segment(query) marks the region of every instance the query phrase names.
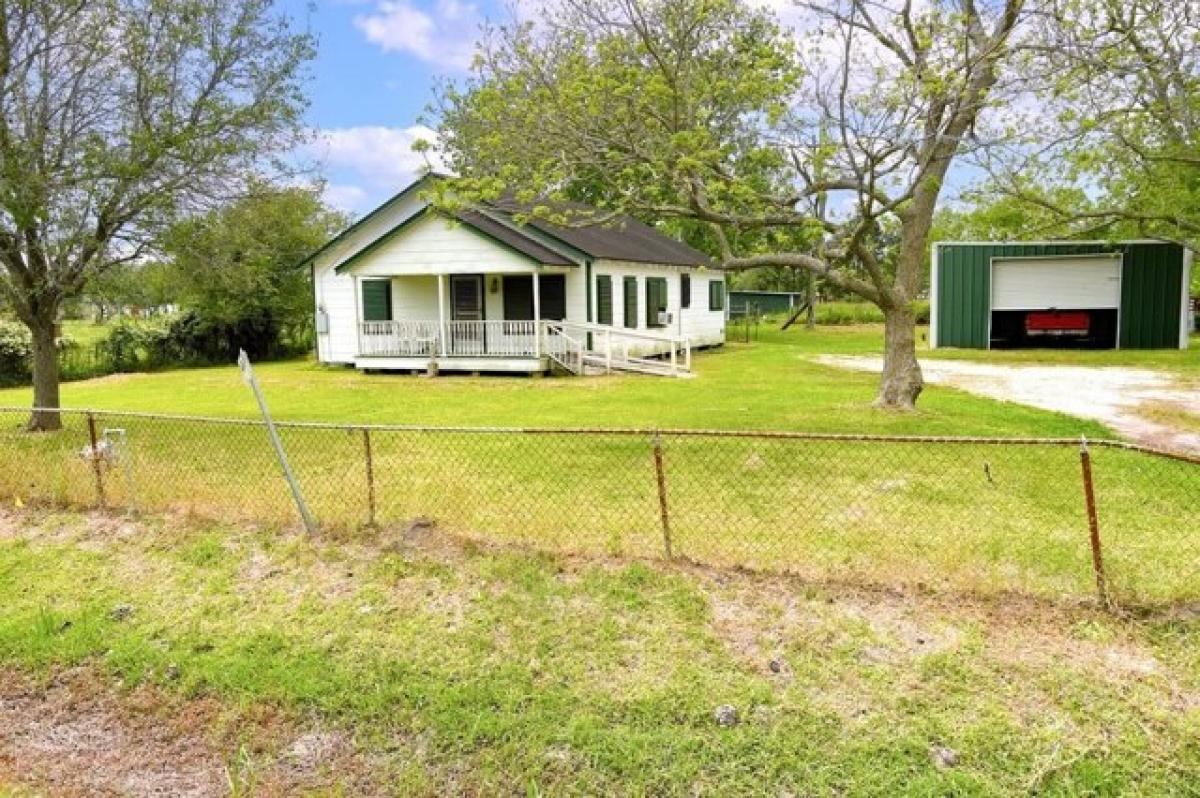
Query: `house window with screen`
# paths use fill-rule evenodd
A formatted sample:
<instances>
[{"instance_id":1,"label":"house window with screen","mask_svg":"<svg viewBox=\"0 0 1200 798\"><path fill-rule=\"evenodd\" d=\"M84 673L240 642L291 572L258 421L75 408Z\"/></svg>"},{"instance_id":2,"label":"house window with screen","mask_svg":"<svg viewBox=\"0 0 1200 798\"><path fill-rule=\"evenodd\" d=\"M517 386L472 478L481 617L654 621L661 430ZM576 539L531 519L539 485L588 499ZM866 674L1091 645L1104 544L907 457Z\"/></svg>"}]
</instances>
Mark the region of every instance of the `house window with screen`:
<instances>
[{"instance_id":1,"label":"house window with screen","mask_svg":"<svg viewBox=\"0 0 1200 798\"><path fill-rule=\"evenodd\" d=\"M724 309L724 282L721 280L713 280L709 282L709 311L718 311Z\"/></svg>"},{"instance_id":2,"label":"house window with screen","mask_svg":"<svg viewBox=\"0 0 1200 798\"><path fill-rule=\"evenodd\" d=\"M624 295L624 326L628 328L637 328L638 324L638 303L637 278L633 276L626 276L623 283Z\"/></svg>"},{"instance_id":3,"label":"house window with screen","mask_svg":"<svg viewBox=\"0 0 1200 798\"><path fill-rule=\"evenodd\" d=\"M612 279L610 275L597 275L596 284L597 323L610 326L613 322L613 300Z\"/></svg>"}]
</instances>

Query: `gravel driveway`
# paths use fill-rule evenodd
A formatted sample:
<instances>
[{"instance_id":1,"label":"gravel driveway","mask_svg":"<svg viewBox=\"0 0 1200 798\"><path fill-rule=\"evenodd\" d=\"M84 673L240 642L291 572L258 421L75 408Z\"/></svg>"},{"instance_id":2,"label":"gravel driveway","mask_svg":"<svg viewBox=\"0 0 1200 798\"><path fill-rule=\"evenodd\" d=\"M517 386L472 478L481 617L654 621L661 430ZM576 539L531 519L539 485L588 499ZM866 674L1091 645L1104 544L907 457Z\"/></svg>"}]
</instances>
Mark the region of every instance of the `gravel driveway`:
<instances>
[{"instance_id":1,"label":"gravel driveway","mask_svg":"<svg viewBox=\"0 0 1200 798\"><path fill-rule=\"evenodd\" d=\"M999 400L1015 402L1102 422L1128 439L1149 445L1200 453L1200 422L1188 423L1188 414L1200 420L1200 391L1184 388L1168 373L1145 368L1036 365L987 364L978 362L925 359L921 363L926 383L947 385ZM816 362L850 369L878 372L882 369L882 357L834 356L815 357ZM1152 410L1167 418L1148 417Z\"/></svg>"}]
</instances>

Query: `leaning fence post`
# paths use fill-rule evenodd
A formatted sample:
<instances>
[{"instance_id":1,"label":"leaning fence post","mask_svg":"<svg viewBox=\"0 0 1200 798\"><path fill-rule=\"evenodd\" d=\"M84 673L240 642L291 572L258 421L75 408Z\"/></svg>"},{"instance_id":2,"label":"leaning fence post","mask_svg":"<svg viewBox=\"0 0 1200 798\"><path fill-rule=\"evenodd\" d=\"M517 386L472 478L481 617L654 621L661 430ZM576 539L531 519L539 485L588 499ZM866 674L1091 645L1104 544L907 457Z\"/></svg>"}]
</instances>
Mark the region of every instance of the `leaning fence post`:
<instances>
[{"instance_id":1,"label":"leaning fence post","mask_svg":"<svg viewBox=\"0 0 1200 798\"><path fill-rule=\"evenodd\" d=\"M368 526L372 527L376 526L376 501L373 462L372 442L369 428L364 427L362 431L364 447L367 490L368 516Z\"/></svg>"},{"instance_id":2,"label":"leaning fence post","mask_svg":"<svg viewBox=\"0 0 1200 798\"><path fill-rule=\"evenodd\" d=\"M1086 437L1081 437L1080 455L1083 485L1088 519L1093 568L1100 602L1104 607L1112 607L1112 602L1109 593L1103 560L1099 525L1095 498L1090 454L1087 443Z\"/></svg>"},{"instance_id":3,"label":"leaning fence post","mask_svg":"<svg viewBox=\"0 0 1200 798\"><path fill-rule=\"evenodd\" d=\"M98 506L102 508L106 505L105 487L103 477L103 467L95 417L93 411L88 411L86 415L89 438L88 458L91 463L95 478Z\"/></svg>"},{"instance_id":4,"label":"leaning fence post","mask_svg":"<svg viewBox=\"0 0 1200 798\"><path fill-rule=\"evenodd\" d=\"M653 442L654 458L659 506L665 556L667 560L673 559L672 541L669 516L668 500L664 464L663 452L660 433L655 432Z\"/></svg>"},{"instance_id":5,"label":"leaning fence post","mask_svg":"<svg viewBox=\"0 0 1200 798\"><path fill-rule=\"evenodd\" d=\"M295 503L307 530L311 534L317 533L317 523L306 502L293 472L263 395L255 377L252 366L244 350L239 350L238 365L244 380L251 389L256 399L281 469L291 491Z\"/></svg>"}]
</instances>

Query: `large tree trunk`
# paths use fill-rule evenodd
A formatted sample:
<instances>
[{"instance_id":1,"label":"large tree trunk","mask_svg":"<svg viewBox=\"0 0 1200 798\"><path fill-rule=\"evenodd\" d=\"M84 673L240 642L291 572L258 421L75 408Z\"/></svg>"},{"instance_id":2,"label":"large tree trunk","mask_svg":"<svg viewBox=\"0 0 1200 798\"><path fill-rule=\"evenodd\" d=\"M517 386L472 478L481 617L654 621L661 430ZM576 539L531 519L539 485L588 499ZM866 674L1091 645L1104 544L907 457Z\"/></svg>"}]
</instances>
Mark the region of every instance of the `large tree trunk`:
<instances>
[{"instance_id":1,"label":"large tree trunk","mask_svg":"<svg viewBox=\"0 0 1200 798\"><path fill-rule=\"evenodd\" d=\"M33 361L33 411L27 428L31 431L49 431L61 429L61 415L55 411L60 406L59 367L54 320L50 319L40 319L29 325L32 333Z\"/></svg>"},{"instance_id":2,"label":"large tree trunk","mask_svg":"<svg viewBox=\"0 0 1200 798\"><path fill-rule=\"evenodd\" d=\"M916 356L916 329L915 316L910 306L906 305L900 308L885 308L885 333L884 362L879 393L875 403L879 407L909 410L913 409L924 385L922 372Z\"/></svg>"}]
</instances>

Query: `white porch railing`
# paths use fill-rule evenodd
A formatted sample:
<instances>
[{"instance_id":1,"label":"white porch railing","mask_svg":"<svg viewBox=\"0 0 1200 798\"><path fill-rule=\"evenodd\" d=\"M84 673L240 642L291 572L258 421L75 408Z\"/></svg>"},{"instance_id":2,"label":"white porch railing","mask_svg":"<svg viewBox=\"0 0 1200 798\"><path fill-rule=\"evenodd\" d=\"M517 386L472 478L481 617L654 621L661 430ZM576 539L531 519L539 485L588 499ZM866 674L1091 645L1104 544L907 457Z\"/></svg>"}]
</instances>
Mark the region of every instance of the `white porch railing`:
<instances>
[{"instance_id":1,"label":"white porch railing","mask_svg":"<svg viewBox=\"0 0 1200 798\"><path fill-rule=\"evenodd\" d=\"M445 324L446 344L445 355L452 357L536 357L536 345L537 323L531 321L452 321Z\"/></svg>"},{"instance_id":2,"label":"white porch railing","mask_svg":"<svg viewBox=\"0 0 1200 798\"><path fill-rule=\"evenodd\" d=\"M584 369L585 348L584 341L572 337L567 330L567 322L545 321L543 325L543 345L549 358L573 374L582 374Z\"/></svg>"},{"instance_id":3,"label":"white porch railing","mask_svg":"<svg viewBox=\"0 0 1200 798\"><path fill-rule=\"evenodd\" d=\"M690 337L648 332L591 323L563 322L561 326L563 332L576 338L584 338L590 335L590 345L584 357L586 365L609 372L621 370L673 375L690 373L692 363L692 349Z\"/></svg>"},{"instance_id":4,"label":"white porch railing","mask_svg":"<svg viewBox=\"0 0 1200 798\"><path fill-rule=\"evenodd\" d=\"M359 354L365 357L535 357L539 355L537 343L538 324L533 321L451 321L444 324L434 321L372 321L360 323L359 331Z\"/></svg>"},{"instance_id":5,"label":"white porch railing","mask_svg":"<svg viewBox=\"0 0 1200 798\"><path fill-rule=\"evenodd\" d=\"M363 321L359 328L359 352L362 357L534 358L551 357L570 370L580 374L586 367L607 372L621 370L660 374L688 373L691 368L691 344L688 338L599 325L545 320L527 321L451 321L443 324L435 321Z\"/></svg>"},{"instance_id":6,"label":"white porch railing","mask_svg":"<svg viewBox=\"0 0 1200 798\"><path fill-rule=\"evenodd\" d=\"M432 321L368 321L360 323L359 334L359 355L364 356L423 357L436 356L440 351L441 335L438 322Z\"/></svg>"}]
</instances>

